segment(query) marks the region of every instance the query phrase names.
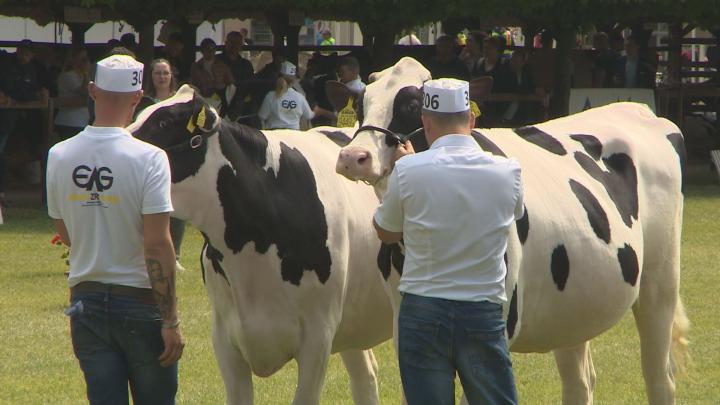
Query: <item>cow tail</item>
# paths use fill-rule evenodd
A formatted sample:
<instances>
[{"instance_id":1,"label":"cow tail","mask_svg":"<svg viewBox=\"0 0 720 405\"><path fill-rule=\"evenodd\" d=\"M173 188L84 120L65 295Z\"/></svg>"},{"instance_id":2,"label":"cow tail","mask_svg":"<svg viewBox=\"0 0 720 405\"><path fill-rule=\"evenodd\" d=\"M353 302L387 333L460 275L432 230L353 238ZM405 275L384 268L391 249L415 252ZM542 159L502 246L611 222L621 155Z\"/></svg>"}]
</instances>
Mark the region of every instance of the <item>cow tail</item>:
<instances>
[{"instance_id":1,"label":"cow tail","mask_svg":"<svg viewBox=\"0 0 720 405\"><path fill-rule=\"evenodd\" d=\"M690 322L686 314L685 308L679 296L678 297L674 315L672 327L671 365L672 369L675 374L683 374L686 372L691 360L689 350L689 341L688 336L690 328Z\"/></svg>"}]
</instances>

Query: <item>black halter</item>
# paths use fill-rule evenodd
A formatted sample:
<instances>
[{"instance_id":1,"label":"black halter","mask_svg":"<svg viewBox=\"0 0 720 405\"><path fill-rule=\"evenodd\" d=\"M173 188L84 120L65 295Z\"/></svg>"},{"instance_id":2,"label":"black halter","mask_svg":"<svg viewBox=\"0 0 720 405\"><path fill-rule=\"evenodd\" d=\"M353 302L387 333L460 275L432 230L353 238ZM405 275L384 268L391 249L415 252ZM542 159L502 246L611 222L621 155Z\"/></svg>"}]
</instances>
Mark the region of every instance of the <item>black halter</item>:
<instances>
[{"instance_id":1,"label":"black halter","mask_svg":"<svg viewBox=\"0 0 720 405\"><path fill-rule=\"evenodd\" d=\"M367 131L375 131L380 132L386 135L385 139L387 146L392 147L405 143L409 139L421 132L425 128L420 127L413 131L407 134L399 134L388 129L383 128L371 125L363 125L358 128L353 136L353 140L360 132Z\"/></svg>"}]
</instances>

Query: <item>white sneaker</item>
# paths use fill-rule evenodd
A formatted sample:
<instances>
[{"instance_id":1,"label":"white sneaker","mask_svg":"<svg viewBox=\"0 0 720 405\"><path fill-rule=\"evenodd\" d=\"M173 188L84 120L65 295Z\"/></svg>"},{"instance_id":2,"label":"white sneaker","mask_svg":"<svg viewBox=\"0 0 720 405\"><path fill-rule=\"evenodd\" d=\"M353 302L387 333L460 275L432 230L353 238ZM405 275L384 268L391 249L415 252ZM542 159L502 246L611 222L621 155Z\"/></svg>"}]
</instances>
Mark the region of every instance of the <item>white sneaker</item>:
<instances>
[{"instance_id":1,"label":"white sneaker","mask_svg":"<svg viewBox=\"0 0 720 405\"><path fill-rule=\"evenodd\" d=\"M184 271L186 270L179 261L176 260L176 270L179 271Z\"/></svg>"}]
</instances>

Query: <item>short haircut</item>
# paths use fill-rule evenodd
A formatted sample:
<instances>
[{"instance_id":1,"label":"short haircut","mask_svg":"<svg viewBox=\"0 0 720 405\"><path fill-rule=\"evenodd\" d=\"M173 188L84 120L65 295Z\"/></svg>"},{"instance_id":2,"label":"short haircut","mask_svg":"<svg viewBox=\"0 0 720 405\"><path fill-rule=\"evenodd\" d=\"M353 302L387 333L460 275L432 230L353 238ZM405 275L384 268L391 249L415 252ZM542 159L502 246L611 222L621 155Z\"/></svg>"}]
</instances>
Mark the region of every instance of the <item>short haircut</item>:
<instances>
[{"instance_id":1,"label":"short haircut","mask_svg":"<svg viewBox=\"0 0 720 405\"><path fill-rule=\"evenodd\" d=\"M201 42L200 47L212 46L214 48L216 47L216 43L215 42L212 38L204 38Z\"/></svg>"},{"instance_id":2,"label":"short haircut","mask_svg":"<svg viewBox=\"0 0 720 405\"><path fill-rule=\"evenodd\" d=\"M422 111L423 116L432 120L442 126L461 126L466 125L469 119L470 110L459 112L450 113L440 112L424 109Z\"/></svg>"},{"instance_id":3,"label":"short haircut","mask_svg":"<svg viewBox=\"0 0 720 405\"><path fill-rule=\"evenodd\" d=\"M359 72L360 68L359 62L358 59L352 56L347 56L340 59L339 65L340 67L345 66L351 70L354 71Z\"/></svg>"}]
</instances>

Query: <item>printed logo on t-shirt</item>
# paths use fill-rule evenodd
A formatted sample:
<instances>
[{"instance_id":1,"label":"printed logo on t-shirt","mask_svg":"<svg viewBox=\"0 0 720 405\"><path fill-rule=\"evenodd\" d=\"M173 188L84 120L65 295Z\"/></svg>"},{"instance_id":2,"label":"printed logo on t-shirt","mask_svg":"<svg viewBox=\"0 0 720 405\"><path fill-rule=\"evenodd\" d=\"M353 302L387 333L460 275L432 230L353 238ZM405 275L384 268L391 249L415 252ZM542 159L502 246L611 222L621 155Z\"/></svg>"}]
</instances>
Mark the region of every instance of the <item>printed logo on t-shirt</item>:
<instances>
[{"instance_id":1,"label":"printed logo on t-shirt","mask_svg":"<svg viewBox=\"0 0 720 405\"><path fill-rule=\"evenodd\" d=\"M79 165L72 171L72 180L77 187L83 189L89 193L79 193L69 194L69 200L76 202L81 202L81 206L98 206L107 207L106 203L115 204L119 203L119 196L106 194L105 191L112 187L114 180L111 169L107 167L90 167L86 165Z\"/></svg>"},{"instance_id":2,"label":"printed logo on t-shirt","mask_svg":"<svg viewBox=\"0 0 720 405\"><path fill-rule=\"evenodd\" d=\"M292 100L282 100L281 105L283 108L288 109L294 109L298 106L297 105L296 101Z\"/></svg>"}]
</instances>

